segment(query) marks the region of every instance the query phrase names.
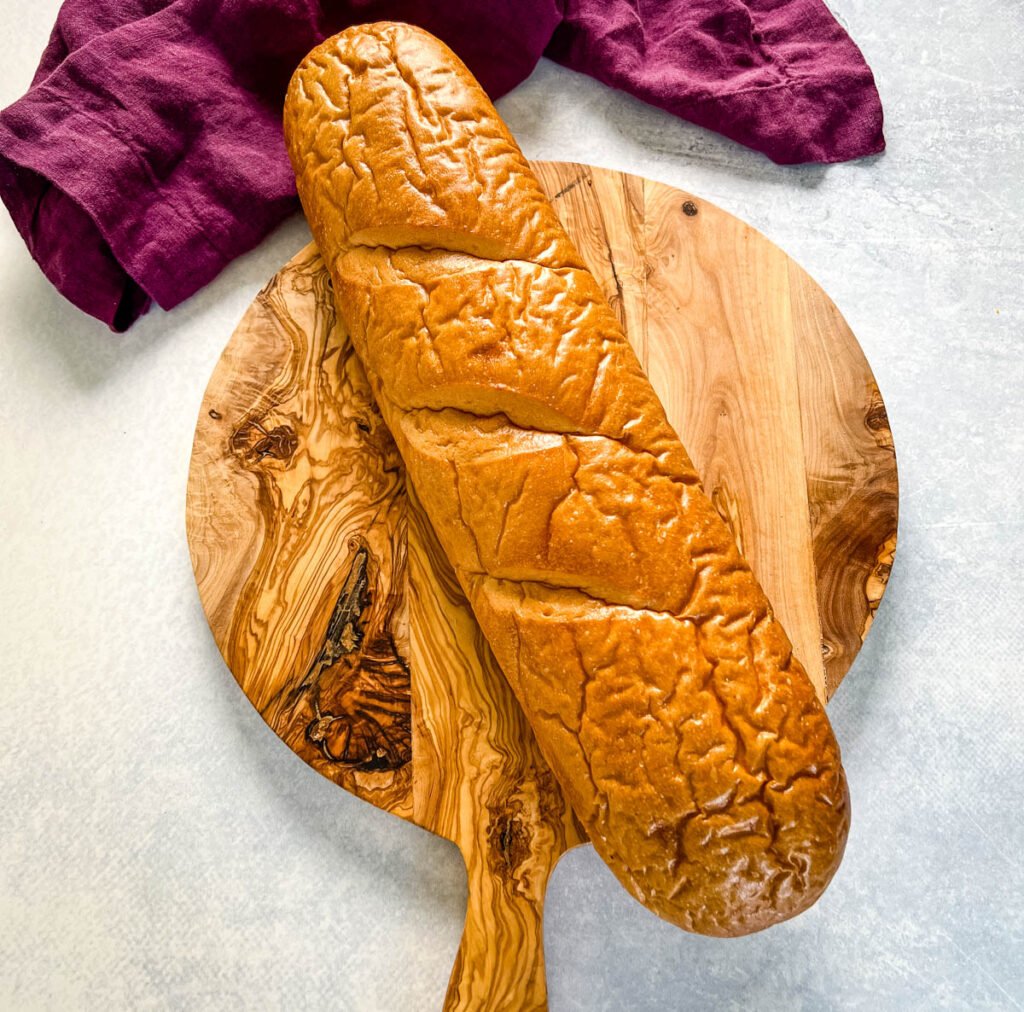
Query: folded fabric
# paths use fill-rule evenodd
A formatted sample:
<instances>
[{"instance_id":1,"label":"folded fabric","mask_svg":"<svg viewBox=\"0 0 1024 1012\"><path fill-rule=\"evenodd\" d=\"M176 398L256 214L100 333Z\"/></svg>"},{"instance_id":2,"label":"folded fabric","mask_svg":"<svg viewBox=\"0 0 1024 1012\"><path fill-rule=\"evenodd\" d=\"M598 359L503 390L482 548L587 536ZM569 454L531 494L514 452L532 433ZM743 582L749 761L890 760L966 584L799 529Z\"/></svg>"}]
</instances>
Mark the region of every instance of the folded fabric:
<instances>
[{"instance_id":1,"label":"folded fabric","mask_svg":"<svg viewBox=\"0 0 1024 1012\"><path fill-rule=\"evenodd\" d=\"M125 329L154 301L169 310L206 284L232 259L251 248L296 207L294 184L281 136L281 110L286 84L296 64L317 42L350 24L385 19L414 22L437 34L457 52L495 99L527 77L542 54L785 163L839 161L882 151L882 111L872 75L858 49L819 0L464 0L336 0L319 4L311 0L66 0L27 95L0 113L0 194L30 251L52 283L75 305L119 331Z\"/></svg>"}]
</instances>

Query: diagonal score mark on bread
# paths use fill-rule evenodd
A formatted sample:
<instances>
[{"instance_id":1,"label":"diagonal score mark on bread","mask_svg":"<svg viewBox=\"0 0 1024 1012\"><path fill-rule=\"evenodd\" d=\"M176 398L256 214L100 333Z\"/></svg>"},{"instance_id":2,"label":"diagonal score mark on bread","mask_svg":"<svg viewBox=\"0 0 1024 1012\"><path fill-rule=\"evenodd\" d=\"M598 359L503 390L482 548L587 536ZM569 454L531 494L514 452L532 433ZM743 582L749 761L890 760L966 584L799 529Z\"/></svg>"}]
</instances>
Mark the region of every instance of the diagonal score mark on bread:
<instances>
[{"instance_id":1,"label":"diagonal score mark on bread","mask_svg":"<svg viewBox=\"0 0 1024 1012\"><path fill-rule=\"evenodd\" d=\"M653 911L688 930L717 935L746 934L798 914L820 896L840 861L848 828L848 799L839 750L820 701L727 528L699 487L697 475L595 280L586 269L506 127L465 67L440 41L410 26L382 23L347 30L311 52L292 79L285 108L286 136L303 206L334 281L336 299L417 494L549 762L600 854L626 888Z\"/></svg>"}]
</instances>

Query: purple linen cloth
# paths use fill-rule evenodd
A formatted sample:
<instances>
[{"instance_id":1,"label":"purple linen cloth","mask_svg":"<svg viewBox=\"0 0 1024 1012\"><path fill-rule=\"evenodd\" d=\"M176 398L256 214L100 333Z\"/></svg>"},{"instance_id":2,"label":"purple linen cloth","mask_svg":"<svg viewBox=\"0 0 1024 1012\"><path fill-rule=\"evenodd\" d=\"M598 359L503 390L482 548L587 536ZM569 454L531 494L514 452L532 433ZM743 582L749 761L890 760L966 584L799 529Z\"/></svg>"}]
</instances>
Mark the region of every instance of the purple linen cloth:
<instances>
[{"instance_id":1,"label":"purple linen cloth","mask_svg":"<svg viewBox=\"0 0 1024 1012\"><path fill-rule=\"evenodd\" d=\"M839 161L882 151L882 110L872 75L856 46L819 0L450 0L443 4L415 0L66 0L28 93L0 114L0 194L30 251L48 278L72 303L117 330L126 329L154 301L169 310L210 281L230 260L251 248L297 206L293 179L282 140L281 110L286 84L296 64L317 42L350 24L385 19L418 23L449 43L495 99L525 79L543 55L786 163Z\"/></svg>"}]
</instances>

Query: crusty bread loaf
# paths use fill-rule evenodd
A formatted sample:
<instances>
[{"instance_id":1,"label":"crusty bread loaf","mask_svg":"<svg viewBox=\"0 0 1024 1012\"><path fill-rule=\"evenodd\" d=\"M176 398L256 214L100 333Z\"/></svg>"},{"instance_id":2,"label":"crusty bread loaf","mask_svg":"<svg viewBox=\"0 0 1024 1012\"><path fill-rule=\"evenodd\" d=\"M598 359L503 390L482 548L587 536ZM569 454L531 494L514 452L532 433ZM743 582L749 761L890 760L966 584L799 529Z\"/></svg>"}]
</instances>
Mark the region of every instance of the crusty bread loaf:
<instances>
[{"instance_id":1,"label":"crusty bread loaf","mask_svg":"<svg viewBox=\"0 0 1024 1012\"><path fill-rule=\"evenodd\" d=\"M687 929L715 935L741 935L790 917L813 903L840 861L848 826L847 791L838 748L826 715L761 589L712 505L608 304L563 229L505 125L463 64L433 36L406 25L382 23L347 30L313 50L292 79L285 110L286 136L304 207L334 281L337 301L418 495L552 767L599 852L628 890L655 912Z\"/></svg>"}]
</instances>

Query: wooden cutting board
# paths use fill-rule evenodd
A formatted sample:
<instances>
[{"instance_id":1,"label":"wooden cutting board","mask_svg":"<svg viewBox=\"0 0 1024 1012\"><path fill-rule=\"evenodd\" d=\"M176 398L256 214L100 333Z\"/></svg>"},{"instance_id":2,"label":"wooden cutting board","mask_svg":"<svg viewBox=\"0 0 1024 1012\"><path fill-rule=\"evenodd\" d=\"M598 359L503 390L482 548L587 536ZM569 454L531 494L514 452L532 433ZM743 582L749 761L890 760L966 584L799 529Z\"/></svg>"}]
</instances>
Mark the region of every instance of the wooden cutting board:
<instances>
[{"instance_id":1,"label":"wooden cutting board","mask_svg":"<svg viewBox=\"0 0 1024 1012\"><path fill-rule=\"evenodd\" d=\"M445 1009L546 1009L541 928L545 882L561 854L584 839L473 619L446 560L404 481L402 465L332 304L331 284L312 244L286 264L260 293L234 332L209 382L197 426L187 494L188 539L202 603L221 652L240 686L275 732L314 768L350 792L457 843L467 864L469 897L464 933L446 998ZM609 298L702 475L707 490L758 575L823 699L834 693L859 649L884 589L895 549L897 514L896 462L884 406L863 352L834 305L806 273L760 233L700 198L639 177L575 164L540 162L534 166L563 221Z\"/></svg>"}]
</instances>

